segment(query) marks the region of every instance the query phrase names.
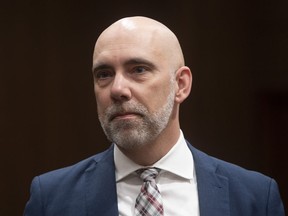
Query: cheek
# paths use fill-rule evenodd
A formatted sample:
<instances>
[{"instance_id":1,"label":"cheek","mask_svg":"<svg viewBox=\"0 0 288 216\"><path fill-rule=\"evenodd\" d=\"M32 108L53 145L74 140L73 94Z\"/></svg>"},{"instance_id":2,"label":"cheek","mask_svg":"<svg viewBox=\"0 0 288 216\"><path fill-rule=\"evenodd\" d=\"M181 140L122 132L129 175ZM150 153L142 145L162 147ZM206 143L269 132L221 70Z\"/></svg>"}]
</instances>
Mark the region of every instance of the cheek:
<instances>
[{"instance_id":1,"label":"cheek","mask_svg":"<svg viewBox=\"0 0 288 216\"><path fill-rule=\"evenodd\" d=\"M167 102L168 96L170 93L171 89L170 82L168 82L163 80L159 83L154 85L151 85L143 94L143 99L146 106L149 110L150 112L154 112L162 108ZM164 85L163 83L168 83Z\"/></svg>"},{"instance_id":2,"label":"cheek","mask_svg":"<svg viewBox=\"0 0 288 216\"><path fill-rule=\"evenodd\" d=\"M95 94L97 107L98 114L99 114L103 113L106 108L108 107L110 102L109 101L109 97L107 97L104 93L96 92L95 90Z\"/></svg>"}]
</instances>

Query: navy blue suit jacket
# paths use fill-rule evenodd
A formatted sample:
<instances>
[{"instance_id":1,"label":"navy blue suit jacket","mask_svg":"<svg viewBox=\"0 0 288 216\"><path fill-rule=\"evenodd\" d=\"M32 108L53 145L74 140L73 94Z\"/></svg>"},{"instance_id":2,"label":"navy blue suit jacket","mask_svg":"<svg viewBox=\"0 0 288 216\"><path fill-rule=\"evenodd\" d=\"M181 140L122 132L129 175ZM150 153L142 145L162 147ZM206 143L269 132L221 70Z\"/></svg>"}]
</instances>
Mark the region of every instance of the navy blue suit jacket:
<instances>
[{"instance_id":1,"label":"navy blue suit jacket","mask_svg":"<svg viewBox=\"0 0 288 216\"><path fill-rule=\"evenodd\" d=\"M32 182L30 200L27 202L24 214L26 216L119 216L118 210L115 177L115 168L113 156L113 145L108 150L80 162L72 166L57 170L35 177ZM285 216L284 211L283 204L280 197L277 184L273 179L256 172L246 170L240 167L220 160L210 156L194 148L188 142L188 145L194 157L197 180L200 211L200 216Z\"/></svg>"}]
</instances>

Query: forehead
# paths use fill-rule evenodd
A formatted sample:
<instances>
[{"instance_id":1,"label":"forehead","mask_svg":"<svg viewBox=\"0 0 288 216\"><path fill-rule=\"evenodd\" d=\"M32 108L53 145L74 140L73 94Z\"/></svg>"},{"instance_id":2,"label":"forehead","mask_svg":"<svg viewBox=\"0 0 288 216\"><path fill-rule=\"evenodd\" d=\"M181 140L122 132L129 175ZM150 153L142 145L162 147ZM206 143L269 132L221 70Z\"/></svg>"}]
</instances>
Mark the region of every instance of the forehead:
<instances>
[{"instance_id":1,"label":"forehead","mask_svg":"<svg viewBox=\"0 0 288 216\"><path fill-rule=\"evenodd\" d=\"M109 61L109 60L118 62L125 61L128 59L137 58L146 59L150 61L156 60L160 62L165 52L159 43L157 37L155 37L155 33L146 34L142 32L137 33L133 32L133 34L126 31L122 32L118 30L117 35L115 32L104 35L99 38L95 46L93 58L93 64L99 61Z\"/></svg>"},{"instance_id":2,"label":"forehead","mask_svg":"<svg viewBox=\"0 0 288 216\"><path fill-rule=\"evenodd\" d=\"M124 26L126 27L120 26L112 27L105 30L99 37L95 45L95 51L111 47L120 48L130 47L129 45L135 46L135 48L140 47L138 48L144 47L142 46L147 47L147 46L151 48L153 47L160 46L162 40L160 39L164 36L161 36L160 31L160 30L156 28L152 28L148 26L144 27L133 27L132 23L128 25L128 24Z\"/></svg>"}]
</instances>

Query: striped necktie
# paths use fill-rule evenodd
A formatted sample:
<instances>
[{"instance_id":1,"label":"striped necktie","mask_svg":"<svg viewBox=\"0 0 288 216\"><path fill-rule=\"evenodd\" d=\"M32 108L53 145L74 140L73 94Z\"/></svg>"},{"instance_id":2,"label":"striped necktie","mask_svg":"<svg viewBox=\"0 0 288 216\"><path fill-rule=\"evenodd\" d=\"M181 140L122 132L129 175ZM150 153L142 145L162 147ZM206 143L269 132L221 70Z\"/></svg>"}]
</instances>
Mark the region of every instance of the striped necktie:
<instances>
[{"instance_id":1,"label":"striped necktie","mask_svg":"<svg viewBox=\"0 0 288 216\"><path fill-rule=\"evenodd\" d=\"M135 216L162 216L165 214L164 213L161 195L156 184L155 179L159 173L160 169L152 167L141 169L140 169L135 172L140 176L140 177L143 181L143 184L140 193L136 199L135 208Z\"/></svg>"}]
</instances>

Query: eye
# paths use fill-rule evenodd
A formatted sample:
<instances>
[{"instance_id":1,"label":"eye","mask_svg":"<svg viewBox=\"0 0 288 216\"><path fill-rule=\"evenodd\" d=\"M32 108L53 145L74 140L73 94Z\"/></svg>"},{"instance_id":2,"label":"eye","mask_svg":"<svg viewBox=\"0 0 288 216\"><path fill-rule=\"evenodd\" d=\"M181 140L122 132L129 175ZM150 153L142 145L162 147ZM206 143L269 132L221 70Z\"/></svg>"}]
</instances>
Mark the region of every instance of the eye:
<instances>
[{"instance_id":1,"label":"eye","mask_svg":"<svg viewBox=\"0 0 288 216\"><path fill-rule=\"evenodd\" d=\"M98 70L100 71L96 71L94 74L95 78L98 80L104 80L109 78L113 76L113 73L111 71L107 70Z\"/></svg>"},{"instance_id":2,"label":"eye","mask_svg":"<svg viewBox=\"0 0 288 216\"><path fill-rule=\"evenodd\" d=\"M148 69L146 67L142 66L138 66L133 68L133 72L139 74L145 73Z\"/></svg>"}]
</instances>

